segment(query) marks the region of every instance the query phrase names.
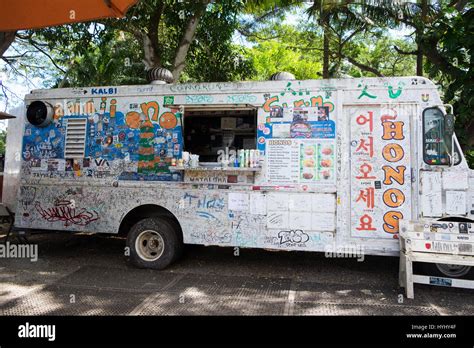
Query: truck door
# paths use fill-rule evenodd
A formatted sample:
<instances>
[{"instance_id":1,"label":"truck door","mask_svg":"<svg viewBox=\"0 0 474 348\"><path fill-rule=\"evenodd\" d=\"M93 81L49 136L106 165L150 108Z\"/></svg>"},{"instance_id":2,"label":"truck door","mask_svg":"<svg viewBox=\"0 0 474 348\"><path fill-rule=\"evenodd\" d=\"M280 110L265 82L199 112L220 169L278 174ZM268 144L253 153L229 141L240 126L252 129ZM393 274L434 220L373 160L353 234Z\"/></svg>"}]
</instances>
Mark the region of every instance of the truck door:
<instances>
[{"instance_id":1,"label":"truck door","mask_svg":"<svg viewBox=\"0 0 474 348\"><path fill-rule=\"evenodd\" d=\"M349 122L350 142L349 146L350 170L350 221L352 237L377 238L385 238L390 239L397 238L399 219L411 219L412 209L411 160L412 156L411 137L411 121L415 119L417 108L415 104L375 104L371 105L360 105L344 106L344 113Z\"/></svg>"},{"instance_id":2,"label":"truck door","mask_svg":"<svg viewBox=\"0 0 474 348\"><path fill-rule=\"evenodd\" d=\"M466 217L469 212L468 206L469 170L461 152L456 138L452 139L445 131L445 114L439 107L430 107L423 110L422 115L422 139L419 143L422 145L420 162L423 164L420 170L420 209L419 216L422 218L439 218L445 216L459 216ZM450 158L452 150L452 146L454 146L454 157Z\"/></svg>"}]
</instances>

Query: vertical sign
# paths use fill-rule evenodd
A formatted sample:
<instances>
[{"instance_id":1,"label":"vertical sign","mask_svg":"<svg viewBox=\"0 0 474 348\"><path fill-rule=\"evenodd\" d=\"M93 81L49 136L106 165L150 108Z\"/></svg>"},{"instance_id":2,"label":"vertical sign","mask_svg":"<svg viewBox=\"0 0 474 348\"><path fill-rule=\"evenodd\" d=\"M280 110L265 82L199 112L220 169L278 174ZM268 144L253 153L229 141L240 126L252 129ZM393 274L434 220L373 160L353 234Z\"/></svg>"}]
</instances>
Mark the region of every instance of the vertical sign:
<instances>
[{"instance_id":1,"label":"vertical sign","mask_svg":"<svg viewBox=\"0 0 474 348\"><path fill-rule=\"evenodd\" d=\"M350 117L351 137L350 141L351 171L351 235L356 237L377 238L396 238L400 218L409 219L411 215L411 180L410 157L410 118L413 110L412 106L403 105L369 106L346 107L346 114Z\"/></svg>"}]
</instances>

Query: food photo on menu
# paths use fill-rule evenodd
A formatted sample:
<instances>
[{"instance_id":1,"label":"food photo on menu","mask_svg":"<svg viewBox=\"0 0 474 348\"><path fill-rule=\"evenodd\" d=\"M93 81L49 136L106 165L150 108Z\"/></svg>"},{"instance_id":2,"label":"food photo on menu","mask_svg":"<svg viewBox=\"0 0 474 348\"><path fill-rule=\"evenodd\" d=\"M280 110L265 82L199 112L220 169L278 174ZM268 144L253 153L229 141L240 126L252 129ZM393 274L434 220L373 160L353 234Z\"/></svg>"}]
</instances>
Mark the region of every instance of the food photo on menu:
<instances>
[{"instance_id":1,"label":"food photo on menu","mask_svg":"<svg viewBox=\"0 0 474 348\"><path fill-rule=\"evenodd\" d=\"M299 145L301 150L300 153L300 165L301 179L304 181L313 181L317 179L316 165L317 161L317 156L316 149L315 145L308 145L303 143Z\"/></svg>"},{"instance_id":2,"label":"food photo on menu","mask_svg":"<svg viewBox=\"0 0 474 348\"><path fill-rule=\"evenodd\" d=\"M302 181L309 182L331 180L334 176L334 144L322 143L318 142L318 143L307 144L303 143L300 144L300 176Z\"/></svg>"},{"instance_id":3,"label":"food photo on menu","mask_svg":"<svg viewBox=\"0 0 474 348\"><path fill-rule=\"evenodd\" d=\"M334 146L331 144L319 144L320 152L320 177L324 180L328 180L334 177Z\"/></svg>"}]
</instances>

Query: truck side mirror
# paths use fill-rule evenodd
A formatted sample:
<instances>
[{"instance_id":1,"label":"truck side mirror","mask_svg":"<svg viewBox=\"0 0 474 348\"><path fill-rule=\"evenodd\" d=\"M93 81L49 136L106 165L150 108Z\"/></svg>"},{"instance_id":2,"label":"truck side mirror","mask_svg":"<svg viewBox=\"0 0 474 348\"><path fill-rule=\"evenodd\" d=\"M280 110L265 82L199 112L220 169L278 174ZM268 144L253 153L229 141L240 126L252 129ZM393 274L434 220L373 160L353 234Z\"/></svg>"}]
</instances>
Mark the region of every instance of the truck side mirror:
<instances>
[{"instance_id":1,"label":"truck side mirror","mask_svg":"<svg viewBox=\"0 0 474 348\"><path fill-rule=\"evenodd\" d=\"M446 114L445 117L445 135L450 138L453 136L454 132L454 127L455 119L454 115L450 114Z\"/></svg>"},{"instance_id":2,"label":"truck side mirror","mask_svg":"<svg viewBox=\"0 0 474 348\"><path fill-rule=\"evenodd\" d=\"M454 130L454 126L455 118L453 114L446 114L445 117L445 121L444 125L445 125L444 129L445 133L445 138L447 142L448 149L449 155L449 165L452 166L454 165L454 147L453 142Z\"/></svg>"}]
</instances>

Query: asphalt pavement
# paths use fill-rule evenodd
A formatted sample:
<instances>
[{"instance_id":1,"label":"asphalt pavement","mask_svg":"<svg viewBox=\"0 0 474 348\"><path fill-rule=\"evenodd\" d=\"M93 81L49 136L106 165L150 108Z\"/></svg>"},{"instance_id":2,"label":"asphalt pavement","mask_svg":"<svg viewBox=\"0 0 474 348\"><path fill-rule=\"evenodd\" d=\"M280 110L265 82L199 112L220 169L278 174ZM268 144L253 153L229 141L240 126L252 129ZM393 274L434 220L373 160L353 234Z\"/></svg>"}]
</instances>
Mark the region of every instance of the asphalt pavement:
<instances>
[{"instance_id":1,"label":"asphalt pavement","mask_svg":"<svg viewBox=\"0 0 474 348\"><path fill-rule=\"evenodd\" d=\"M406 299L398 285L398 258L366 256L363 262L345 258L326 258L322 253L293 252L240 249L237 257L234 248L188 246L182 258L164 271L137 269L127 264L124 257L125 239L117 237L93 234L69 234L60 232L30 235L28 241L38 246L38 260L34 262L28 259L0 258L0 315L472 315L474 311L474 294L472 290L428 286L415 284L415 300Z\"/></svg>"}]
</instances>

